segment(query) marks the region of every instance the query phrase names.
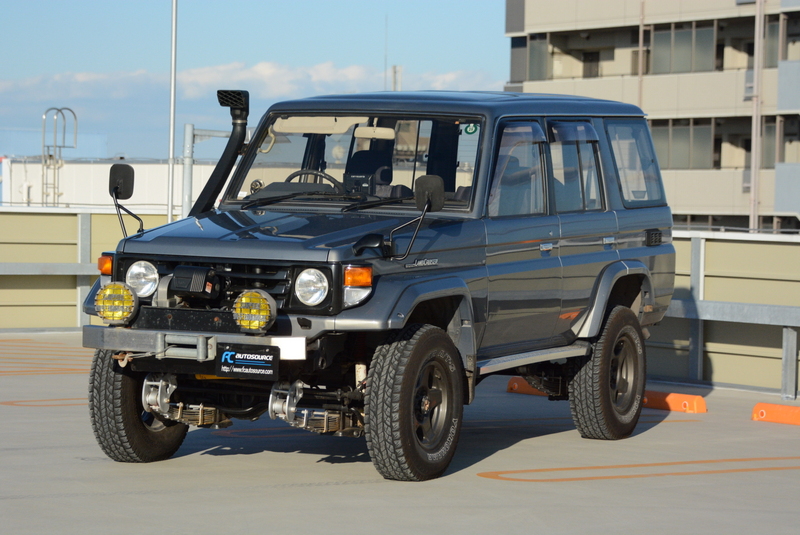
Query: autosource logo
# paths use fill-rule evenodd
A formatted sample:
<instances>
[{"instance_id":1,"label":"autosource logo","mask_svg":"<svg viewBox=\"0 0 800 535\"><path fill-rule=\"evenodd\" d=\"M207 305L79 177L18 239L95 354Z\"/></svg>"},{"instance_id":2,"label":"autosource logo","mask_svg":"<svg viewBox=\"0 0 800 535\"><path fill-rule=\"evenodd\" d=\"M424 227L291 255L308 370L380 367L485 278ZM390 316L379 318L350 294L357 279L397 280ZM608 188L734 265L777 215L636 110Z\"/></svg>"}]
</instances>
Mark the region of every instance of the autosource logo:
<instances>
[{"instance_id":1,"label":"autosource logo","mask_svg":"<svg viewBox=\"0 0 800 535\"><path fill-rule=\"evenodd\" d=\"M277 369L276 354L247 353L229 350L221 353L217 368L218 373L231 376L245 377L260 376L266 378L270 378L274 377Z\"/></svg>"},{"instance_id":2,"label":"autosource logo","mask_svg":"<svg viewBox=\"0 0 800 535\"><path fill-rule=\"evenodd\" d=\"M238 353L234 351L227 351L222 354L221 359L221 363L238 364L254 364L269 365L273 358L273 355L266 355L247 353Z\"/></svg>"}]
</instances>

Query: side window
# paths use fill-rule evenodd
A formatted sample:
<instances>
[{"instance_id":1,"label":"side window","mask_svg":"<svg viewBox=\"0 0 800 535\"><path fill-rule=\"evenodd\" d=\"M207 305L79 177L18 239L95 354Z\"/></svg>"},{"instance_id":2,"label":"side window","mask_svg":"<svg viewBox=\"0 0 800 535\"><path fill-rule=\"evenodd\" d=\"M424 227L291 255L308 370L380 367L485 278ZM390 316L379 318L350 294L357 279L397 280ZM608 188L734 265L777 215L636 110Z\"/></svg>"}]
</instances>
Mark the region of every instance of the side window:
<instances>
[{"instance_id":1,"label":"side window","mask_svg":"<svg viewBox=\"0 0 800 535\"><path fill-rule=\"evenodd\" d=\"M631 208L638 207L663 205L666 201L661 183L660 176L646 122L642 119L606 119L607 130L612 151L619 177L619 182L624 205Z\"/></svg>"},{"instance_id":2,"label":"side window","mask_svg":"<svg viewBox=\"0 0 800 535\"><path fill-rule=\"evenodd\" d=\"M489 201L489 217L540 214L545 213L545 201L543 151L545 136L538 122L515 122L502 125L502 132L498 148Z\"/></svg>"},{"instance_id":3,"label":"side window","mask_svg":"<svg viewBox=\"0 0 800 535\"><path fill-rule=\"evenodd\" d=\"M555 122L550 124L550 151L553 169L553 185L557 212L570 212L586 210L599 210L603 208L597 145L599 139L596 132L589 122Z\"/></svg>"}]
</instances>

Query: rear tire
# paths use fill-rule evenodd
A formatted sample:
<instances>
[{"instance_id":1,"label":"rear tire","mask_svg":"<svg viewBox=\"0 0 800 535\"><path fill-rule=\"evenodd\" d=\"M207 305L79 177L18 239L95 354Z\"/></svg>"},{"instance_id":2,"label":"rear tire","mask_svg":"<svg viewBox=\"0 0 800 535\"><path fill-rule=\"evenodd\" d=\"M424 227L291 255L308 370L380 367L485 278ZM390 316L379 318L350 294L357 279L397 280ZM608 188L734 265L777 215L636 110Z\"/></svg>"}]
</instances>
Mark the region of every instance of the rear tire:
<instances>
[{"instance_id":1,"label":"rear tire","mask_svg":"<svg viewBox=\"0 0 800 535\"><path fill-rule=\"evenodd\" d=\"M388 479L407 481L421 481L439 477L445 472L454 455L462 424L463 406L463 369L458 351L445 331L431 325L410 325L394 335L376 350L368 374L365 401L365 432L368 449L373 463L382 476Z\"/></svg>"},{"instance_id":2,"label":"rear tire","mask_svg":"<svg viewBox=\"0 0 800 535\"><path fill-rule=\"evenodd\" d=\"M569 385L570 408L575 425L583 438L614 440L624 438L632 434L640 416L645 389L646 371L646 358L641 327L635 314L627 307L617 306L611 312L605 323L600 337L593 346L591 358L583 365Z\"/></svg>"},{"instance_id":3,"label":"rear tire","mask_svg":"<svg viewBox=\"0 0 800 535\"><path fill-rule=\"evenodd\" d=\"M89 407L92 427L98 443L107 456L118 462L150 462L163 460L172 456L180 447L188 431L188 426L182 423L156 418L152 413L144 411L141 399L144 375L120 367L117 361L112 358L114 351L98 350L94 353L89 382Z\"/></svg>"}]
</instances>

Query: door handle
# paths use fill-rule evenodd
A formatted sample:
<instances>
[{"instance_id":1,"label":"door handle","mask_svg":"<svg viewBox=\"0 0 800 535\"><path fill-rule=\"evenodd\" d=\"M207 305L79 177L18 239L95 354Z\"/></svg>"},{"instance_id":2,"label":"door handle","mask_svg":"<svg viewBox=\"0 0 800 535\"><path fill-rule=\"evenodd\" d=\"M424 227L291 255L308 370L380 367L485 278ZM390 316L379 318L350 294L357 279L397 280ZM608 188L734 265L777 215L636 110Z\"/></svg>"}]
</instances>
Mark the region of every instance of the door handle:
<instances>
[{"instance_id":1,"label":"door handle","mask_svg":"<svg viewBox=\"0 0 800 535\"><path fill-rule=\"evenodd\" d=\"M615 237L611 236L613 237L603 237L603 245L611 245L615 243Z\"/></svg>"},{"instance_id":2,"label":"door handle","mask_svg":"<svg viewBox=\"0 0 800 535\"><path fill-rule=\"evenodd\" d=\"M547 252L552 251L553 247L553 243L542 243L539 248L541 252Z\"/></svg>"}]
</instances>

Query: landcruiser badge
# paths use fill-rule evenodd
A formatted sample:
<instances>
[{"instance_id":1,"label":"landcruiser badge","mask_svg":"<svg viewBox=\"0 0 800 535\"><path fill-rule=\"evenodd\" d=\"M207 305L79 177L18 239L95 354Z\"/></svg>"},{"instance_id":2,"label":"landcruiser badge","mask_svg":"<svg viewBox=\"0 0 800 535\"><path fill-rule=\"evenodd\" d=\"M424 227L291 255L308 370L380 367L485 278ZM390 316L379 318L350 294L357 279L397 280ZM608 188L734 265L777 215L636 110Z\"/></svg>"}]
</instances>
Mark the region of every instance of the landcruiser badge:
<instances>
[{"instance_id":1,"label":"landcruiser badge","mask_svg":"<svg viewBox=\"0 0 800 535\"><path fill-rule=\"evenodd\" d=\"M434 266L438 264L438 259L418 259L413 263L409 264L405 264L405 268L409 269L412 268L423 267Z\"/></svg>"}]
</instances>

